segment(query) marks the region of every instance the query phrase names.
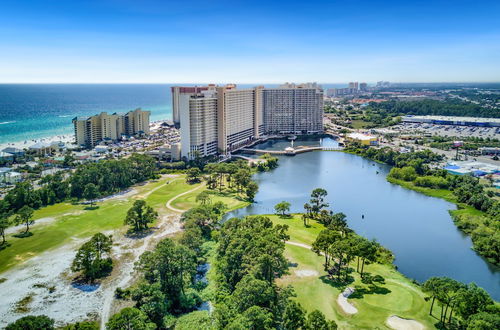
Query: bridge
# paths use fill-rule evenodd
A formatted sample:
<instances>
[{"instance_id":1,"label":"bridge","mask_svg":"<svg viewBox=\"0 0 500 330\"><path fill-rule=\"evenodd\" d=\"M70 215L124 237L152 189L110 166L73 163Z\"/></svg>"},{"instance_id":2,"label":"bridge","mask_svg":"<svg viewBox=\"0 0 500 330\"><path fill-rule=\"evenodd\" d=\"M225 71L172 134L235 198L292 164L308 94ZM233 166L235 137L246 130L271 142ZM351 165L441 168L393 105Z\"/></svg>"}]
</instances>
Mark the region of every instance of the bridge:
<instances>
[{"instance_id":1,"label":"bridge","mask_svg":"<svg viewBox=\"0 0 500 330\"><path fill-rule=\"evenodd\" d=\"M242 148L239 150L248 153L255 154L288 155L292 156L298 154L313 151L338 151L344 149L341 147L323 147L300 147L296 149L292 148L288 148L284 150L264 150L260 149Z\"/></svg>"}]
</instances>

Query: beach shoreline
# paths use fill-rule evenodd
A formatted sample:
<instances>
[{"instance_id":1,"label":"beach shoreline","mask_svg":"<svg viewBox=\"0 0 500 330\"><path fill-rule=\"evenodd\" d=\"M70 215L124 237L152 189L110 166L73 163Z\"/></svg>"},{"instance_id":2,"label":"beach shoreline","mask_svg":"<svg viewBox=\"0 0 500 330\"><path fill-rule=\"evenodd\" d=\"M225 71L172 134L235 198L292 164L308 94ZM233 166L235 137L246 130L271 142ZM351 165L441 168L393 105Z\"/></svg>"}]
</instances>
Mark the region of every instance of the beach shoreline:
<instances>
[{"instance_id":1,"label":"beach shoreline","mask_svg":"<svg viewBox=\"0 0 500 330\"><path fill-rule=\"evenodd\" d=\"M41 142L45 143L62 142L69 146L77 147L75 143L75 138L74 134L64 134L60 135L49 136L35 139L30 139L0 143L0 151L6 148L11 147L22 149L29 149L29 147L37 143ZM170 119L161 119L150 122L150 130L153 132L159 129L162 123Z\"/></svg>"}]
</instances>

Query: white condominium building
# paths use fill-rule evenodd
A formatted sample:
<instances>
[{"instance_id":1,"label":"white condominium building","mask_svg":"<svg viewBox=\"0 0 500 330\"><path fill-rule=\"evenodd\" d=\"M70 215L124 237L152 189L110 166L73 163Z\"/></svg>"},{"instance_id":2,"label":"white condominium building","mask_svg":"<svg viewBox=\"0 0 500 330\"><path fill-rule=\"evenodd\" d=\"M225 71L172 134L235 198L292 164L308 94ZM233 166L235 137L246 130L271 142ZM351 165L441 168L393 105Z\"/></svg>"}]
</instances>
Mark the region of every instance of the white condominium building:
<instances>
[{"instance_id":1,"label":"white condominium building","mask_svg":"<svg viewBox=\"0 0 500 330\"><path fill-rule=\"evenodd\" d=\"M289 133L306 134L323 132L322 118L323 114L323 90L315 84L307 84L301 85L287 84L277 88L267 89L261 86L247 89L237 89L235 85L230 84L222 87L211 85L200 87L172 87L172 95L174 122L180 126L181 134L181 156L192 160L196 155L203 156L214 155L220 153L226 154L248 143L262 135L269 134L285 134Z\"/></svg>"},{"instance_id":2,"label":"white condominium building","mask_svg":"<svg viewBox=\"0 0 500 330\"><path fill-rule=\"evenodd\" d=\"M180 101L179 104L179 123L182 127L180 131L181 135L181 155L190 159L194 158L196 155L205 156L217 154L218 150L217 113L217 104L216 89L214 85L197 93L189 91L179 96Z\"/></svg>"},{"instance_id":3,"label":"white condominium building","mask_svg":"<svg viewBox=\"0 0 500 330\"><path fill-rule=\"evenodd\" d=\"M76 144L85 147L91 148L98 144L100 141L107 140L115 141L121 139L122 135L149 134L149 123L150 111L144 111L140 109L136 109L125 114L109 114L105 112L89 117L75 117L73 120Z\"/></svg>"},{"instance_id":4,"label":"white condominium building","mask_svg":"<svg viewBox=\"0 0 500 330\"><path fill-rule=\"evenodd\" d=\"M257 89L236 89L236 85L227 85L226 87L217 87L218 109L218 146L220 151L224 153L228 152L242 145L247 143L258 136L258 129L255 127L257 112L261 112L261 109L256 106L256 101Z\"/></svg>"},{"instance_id":5,"label":"white condominium building","mask_svg":"<svg viewBox=\"0 0 500 330\"><path fill-rule=\"evenodd\" d=\"M264 88L262 91L262 104L264 120L264 128L266 134L285 134L289 133L298 134L304 134L319 133L323 131L323 90L316 83L312 83L296 85L288 83L277 88Z\"/></svg>"}]
</instances>

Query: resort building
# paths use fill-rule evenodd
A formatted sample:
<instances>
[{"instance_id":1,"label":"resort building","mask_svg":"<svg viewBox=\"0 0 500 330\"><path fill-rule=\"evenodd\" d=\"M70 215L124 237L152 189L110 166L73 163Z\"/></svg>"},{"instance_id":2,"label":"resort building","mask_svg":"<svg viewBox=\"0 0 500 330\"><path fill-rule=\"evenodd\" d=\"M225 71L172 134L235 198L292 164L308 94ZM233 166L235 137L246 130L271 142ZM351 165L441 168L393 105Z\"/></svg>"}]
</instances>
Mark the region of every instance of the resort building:
<instances>
[{"instance_id":1,"label":"resort building","mask_svg":"<svg viewBox=\"0 0 500 330\"><path fill-rule=\"evenodd\" d=\"M264 88L262 91L262 104L264 120L265 134L306 134L319 133L323 132L323 91L317 84L312 83L296 85L288 83L277 88Z\"/></svg>"},{"instance_id":2,"label":"resort building","mask_svg":"<svg viewBox=\"0 0 500 330\"><path fill-rule=\"evenodd\" d=\"M227 154L266 134L309 134L323 132L323 91L317 84L286 84L277 88L266 88L262 86L245 89L237 89L236 85L230 84L223 86L212 85L200 87L172 87L172 95L174 122L180 126L181 136L181 156L191 159L197 156L206 156L220 154Z\"/></svg>"},{"instance_id":3,"label":"resort building","mask_svg":"<svg viewBox=\"0 0 500 330\"><path fill-rule=\"evenodd\" d=\"M77 145L84 146L88 148L92 148L100 142L108 140L113 141L121 139L122 135L131 136L138 134L149 134L149 123L150 111L144 111L140 109L136 109L123 115L115 113L111 114L105 112L89 117L77 117L73 119L76 143Z\"/></svg>"}]
</instances>

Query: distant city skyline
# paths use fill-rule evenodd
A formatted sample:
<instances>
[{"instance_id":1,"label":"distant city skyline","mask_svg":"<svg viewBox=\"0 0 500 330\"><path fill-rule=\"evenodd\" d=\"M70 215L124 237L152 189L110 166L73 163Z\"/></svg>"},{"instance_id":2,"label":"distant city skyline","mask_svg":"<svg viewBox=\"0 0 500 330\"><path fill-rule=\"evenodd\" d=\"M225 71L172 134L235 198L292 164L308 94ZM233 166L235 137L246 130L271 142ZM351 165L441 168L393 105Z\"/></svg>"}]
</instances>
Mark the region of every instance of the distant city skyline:
<instances>
[{"instance_id":1,"label":"distant city skyline","mask_svg":"<svg viewBox=\"0 0 500 330\"><path fill-rule=\"evenodd\" d=\"M174 2L153 0L137 1L127 0L75 1L5 0L0 7L0 83L235 83L242 84L316 81L320 83L346 83L352 81L374 83L381 80L396 82L500 82L500 26L498 22L499 2L486 0L479 4L469 1L422 1L409 3L393 1L380 2L362 1L255 1L245 4L232 1L209 2L205 1Z\"/></svg>"}]
</instances>

